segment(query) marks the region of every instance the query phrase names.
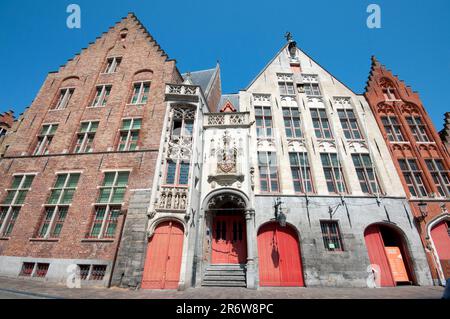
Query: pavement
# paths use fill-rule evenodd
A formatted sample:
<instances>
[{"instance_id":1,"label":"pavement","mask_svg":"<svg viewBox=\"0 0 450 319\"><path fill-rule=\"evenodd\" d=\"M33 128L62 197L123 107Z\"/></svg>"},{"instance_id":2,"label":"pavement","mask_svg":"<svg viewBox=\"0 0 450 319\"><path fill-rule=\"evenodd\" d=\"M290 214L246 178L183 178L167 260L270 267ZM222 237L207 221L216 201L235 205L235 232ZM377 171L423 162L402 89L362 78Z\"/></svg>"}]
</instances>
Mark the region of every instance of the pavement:
<instances>
[{"instance_id":1,"label":"pavement","mask_svg":"<svg viewBox=\"0 0 450 319\"><path fill-rule=\"evenodd\" d=\"M261 288L257 290L250 290L242 288L215 288L211 287L197 288L190 288L183 291L139 290L133 290L118 288L90 288L84 287L71 289L63 285L41 281L5 278L0 277L0 299L440 299L444 291L444 287L432 286L421 287L413 286L404 286L392 288L280 288Z\"/></svg>"}]
</instances>

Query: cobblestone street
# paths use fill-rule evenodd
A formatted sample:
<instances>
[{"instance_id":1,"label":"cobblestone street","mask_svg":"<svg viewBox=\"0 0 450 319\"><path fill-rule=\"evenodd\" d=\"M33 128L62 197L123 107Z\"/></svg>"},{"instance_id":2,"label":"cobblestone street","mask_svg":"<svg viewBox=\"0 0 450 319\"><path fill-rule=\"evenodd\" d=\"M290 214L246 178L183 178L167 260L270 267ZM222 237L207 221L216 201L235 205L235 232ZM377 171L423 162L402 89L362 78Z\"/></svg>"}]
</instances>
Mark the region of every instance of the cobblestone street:
<instances>
[{"instance_id":1,"label":"cobblestone street","mask_svg":"<svg viewBox=\"0 0 450 319\"><path fill-rule=\"evenodd\" d=\"M372 289L364 288L264 288L257 290L250 290L239 288L206 288L188 289L184 291L157 291L141 290L137 291L115 288L108 289L94 288L69 289L62 285L50 284L46 282L4 278L0 278L0 299L13 299L17 298L24 299L107 299L441 299L444 289L441 287L405 287Z\"/></svg>"}]
</instances>

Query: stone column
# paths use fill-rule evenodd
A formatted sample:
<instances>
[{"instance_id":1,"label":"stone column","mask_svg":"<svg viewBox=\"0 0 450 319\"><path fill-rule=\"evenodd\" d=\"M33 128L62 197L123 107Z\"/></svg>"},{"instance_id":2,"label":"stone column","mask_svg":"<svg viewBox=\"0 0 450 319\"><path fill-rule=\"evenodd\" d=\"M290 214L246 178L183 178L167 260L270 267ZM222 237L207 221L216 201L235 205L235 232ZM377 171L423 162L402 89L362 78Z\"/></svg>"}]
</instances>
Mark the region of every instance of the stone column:
<instances>
[{"instance_id":1,"label":"stone column","mask_svg":"<svg viewBox=\"0 0 450 319\"><path fill-rule=\"evenodd\" d=\"M256 269L253 243L255 238L255 229L254 225L255 217L255 213L254 209L250 209L245 212L246 223L247 249L247 263L246 270L247 289L256 289Z\"/></svg>"}]
</instances>

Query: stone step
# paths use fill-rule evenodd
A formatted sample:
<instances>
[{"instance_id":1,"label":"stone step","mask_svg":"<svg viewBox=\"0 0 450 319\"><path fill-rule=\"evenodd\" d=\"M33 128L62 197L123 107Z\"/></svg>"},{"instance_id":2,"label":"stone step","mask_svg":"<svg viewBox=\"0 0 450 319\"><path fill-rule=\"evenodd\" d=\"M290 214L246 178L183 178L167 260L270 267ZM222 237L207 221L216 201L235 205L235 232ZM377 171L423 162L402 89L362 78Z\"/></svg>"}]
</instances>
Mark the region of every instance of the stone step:
<instances>
[{"instance_id":1,"label":"stone step","mask_svg":"<svg viewBox=\"0 0 450 319\"><path fill-rule=\"evenodd\" d=\"M206 266L206 271L216 271L218 270L223 271L221 270L228 271L245 271L245 266L243 265L212 265L207 267Z\"/></svg>"},{"instance_id":2,"label":"stone step","mask_svg":"<svg viewBox=\"0 0 450 319\"><path fill-rule=\"evenodd\" d=\"M219 287L246 287L246 282L244 281L209 281L205 282L205 280L202 284L202 286Z\"/></svg>"},{"instance_id":3,"label":"stone step","mask_svg":"<svg viewBox=\"0 0 450 319\"><path fill-rule=\"evenodd\" d=\"M245 274L237 275L225 275L227 276L219 275L211 275L207 274L206 276L205 274L204 280L205 282L210 281L246 281L246 277Z\"/></svg>"},{"instance_id":4,"label":"stone step","mask_svg":"<svg viewBox=\"0 0 450 319\"><path fill-rule=\"evenodd\" d=\"M246 273L242 271L206 271L205 274L205 276L220 276L224 277L231 276L245 276Z\"/></svg>"}]
</instances>

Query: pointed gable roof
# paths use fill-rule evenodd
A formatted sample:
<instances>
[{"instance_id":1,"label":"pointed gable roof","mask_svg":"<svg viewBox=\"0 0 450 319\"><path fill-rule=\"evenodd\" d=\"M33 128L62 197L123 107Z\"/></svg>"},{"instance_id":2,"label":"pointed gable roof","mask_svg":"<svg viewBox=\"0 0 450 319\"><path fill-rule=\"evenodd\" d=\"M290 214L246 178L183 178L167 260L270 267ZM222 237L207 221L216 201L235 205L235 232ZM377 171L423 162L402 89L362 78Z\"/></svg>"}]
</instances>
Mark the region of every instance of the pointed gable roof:
<instances>
[{"instance_id":1,"label":"pointed gable roof","mask_svg":"<svg viewBox=\"0 0 450 319\"><path fill-rule=\"evenodd\" d=\"M100 41L104 39L104 36L108 34L121 25L121 24L126 25L128 22L135 23L138 30L142 31L145 37L151 45L155 46L156 49L166 61L170 60L167 54L149 32L145 26L141 22L133 12L129 12L127 16L123 17L112 26L106 31L96 38L95 41L89 43L87 47L80 50L80 52L76 53L72 58L68 59L66 63L60 66L58 71L53 71L49 73L56 73L60 71L64 68L71 62L75 60L80 56L87 50L92 46L100 43Z\"/></svg>"},{"instance_id":2,"label":"pointed gable roof","mask_svg":"<svg viewBox=\"0 0 450 319\"><path fill-rule=\"evenodd\" d=\"M291 42L287 42L275 55L264 67L258 74L250 83L244 90L245 91L249 90L250 88L257 80L266 70L279 56L284 50L288 48ZM296 46L297 50L307 58L313 63L330 75L338 82L348 89L348 90L354 94L358 95L359 94L355 92L343 82L341 81L324 67L315 60L303 50Z\"/></svg>"},{"instance_id":3,"label":"pointed gable roof","mask_svg":"<svg viewBox=\"0 0 450 319\"><path fill-rule=\"evenodd\" d=\"M218 111L221 112L239 112L239 94L224 94L226 95L222 95L220 101L218 105Z\"/></svg>"}]
</instances>

